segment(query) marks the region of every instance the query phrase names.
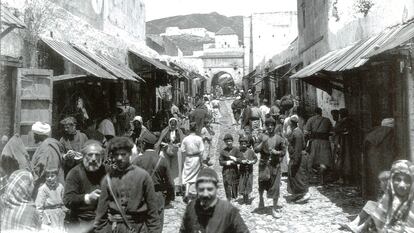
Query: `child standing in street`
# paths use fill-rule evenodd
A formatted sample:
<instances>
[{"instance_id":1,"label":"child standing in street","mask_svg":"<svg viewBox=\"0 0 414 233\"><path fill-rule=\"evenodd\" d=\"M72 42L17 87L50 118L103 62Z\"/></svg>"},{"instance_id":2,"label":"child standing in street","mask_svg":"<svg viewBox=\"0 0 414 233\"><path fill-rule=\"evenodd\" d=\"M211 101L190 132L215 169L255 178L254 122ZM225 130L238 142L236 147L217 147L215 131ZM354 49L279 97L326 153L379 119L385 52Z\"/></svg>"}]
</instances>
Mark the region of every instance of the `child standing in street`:
<instances>
[{"instance_id":1,"label":"child standing in street","mask_svg":"<svg viewBox=\"0 0 414 233\"><path fill-rule=\"evenodd\" d=\"M220 152L219 163L223 168L222 173L225 192L228 200L235 199L238 197L239 173L237 164L242 161L239 159L240 153L239 149L233 147L233 137L229 134L224 135L225 148Z\"/></svg>"},{"instance_id":2,"label":"child standing in street","mask_svg":"<svg viewBox=\"0 0 414 233\"><path fill-rule=\"evenodd\" d=\"M65 216L63 200L64 188L62 184L57 181L58 169L51 169L46 171L46 181L39 189L36 199L35 203L37 208L41 214L42 220L42 230L49 232L64 232L64 220Z\"/></svg>"},{"instance_id":3,"label":"child standing in street","mask_svg":"<svg viewBox=\"0 0 414 233\"><path fill-rule=\"evenodd\" d=\"M210 160L210 150L212 138L213 134L214 136L214 131L211 130L209 121L205 121L204 124L204 126L201 131L201 136L203 140L204 144L203 163L208 166L212 166L213 165Z\"/></svg>"},{"instance_id":4,"label":"child standing in street","mask_svg":"<svg viewBox=\"0 0 414 233\"><path fill-rule=\"evenodd\" d=\"M239 191L243 198L243 204L249 204L249 195L252 191L253 183L253 166L257 161L257 157L255 153L250 147L249 137L242 135L239 139L239 143L240 145L239 149L241 154L239 171L240 175L239 186Z\"/></svg>"}]
</instances>

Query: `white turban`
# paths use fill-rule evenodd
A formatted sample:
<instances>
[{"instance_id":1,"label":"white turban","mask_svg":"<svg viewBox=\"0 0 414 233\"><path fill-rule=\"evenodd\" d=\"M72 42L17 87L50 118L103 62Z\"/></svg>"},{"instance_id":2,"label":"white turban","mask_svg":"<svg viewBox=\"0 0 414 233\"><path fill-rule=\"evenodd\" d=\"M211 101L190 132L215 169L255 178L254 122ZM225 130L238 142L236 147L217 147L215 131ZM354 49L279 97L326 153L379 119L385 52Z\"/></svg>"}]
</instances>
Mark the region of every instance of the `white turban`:
<instances>
[{"instance_id":1,"label":"white turban","mask_svg":"<svg viewBox=\"0 0 414 233\"><path fill-rule=\"evenodd\" d=\"M381 125L382 126L390 127L394 127L394 118L386 118L382 120Z\"/></svg>"},{"instance_id":2,"label":"white turban","mask_svg":"<svg viewBox=\"0 0 414 233\"><path fill-rule=\"evenodd\" d=\"M135 121L139 121L142 125L143 123L143 118L140 116L135 116L133 120L133 122Z\"/></svg>"},{"instance_id":3,"label":"white turban","mask_svg":"<svg viewBox=\"0 0 414 233\"><path fill-rule=\"evenodd\" d=\"M32 125L32 129L33 133L40 135L44 135L48 136L50 134L51 130L51 128L49 124L41 122L36 122Z\"/></svg>"}]
</instances>

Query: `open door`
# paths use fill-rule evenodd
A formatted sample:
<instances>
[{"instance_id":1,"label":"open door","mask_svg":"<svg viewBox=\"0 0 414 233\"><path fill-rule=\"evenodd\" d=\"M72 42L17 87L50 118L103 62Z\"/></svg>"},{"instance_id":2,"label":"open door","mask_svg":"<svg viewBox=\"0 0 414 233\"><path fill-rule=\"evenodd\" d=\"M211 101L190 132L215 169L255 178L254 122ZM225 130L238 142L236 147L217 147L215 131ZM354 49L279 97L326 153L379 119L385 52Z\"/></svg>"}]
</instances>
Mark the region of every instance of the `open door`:
<instances>
[{"instance_id":1,"label":"open door","mask_svg":"<svg viewBox=\"0 0 414 233\"><path fill-rule=\"evenodd\" d=\"M33 134L31 131L31 125L37 121L44 122L50 124L52 123L52 112L53 90L53 70L39 69L19 68L17 73L16 92L15 119L14 132L19 133L30 154L32 154L36 148L34 141Z\"/></svg>"}]
</instances>

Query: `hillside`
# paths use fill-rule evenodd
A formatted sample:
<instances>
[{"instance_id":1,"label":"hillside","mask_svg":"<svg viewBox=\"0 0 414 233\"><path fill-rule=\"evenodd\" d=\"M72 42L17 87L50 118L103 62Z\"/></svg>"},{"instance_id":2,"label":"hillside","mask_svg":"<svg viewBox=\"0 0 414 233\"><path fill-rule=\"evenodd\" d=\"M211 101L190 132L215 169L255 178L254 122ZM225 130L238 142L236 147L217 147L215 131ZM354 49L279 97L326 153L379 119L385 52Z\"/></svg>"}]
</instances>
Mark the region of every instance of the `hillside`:
<instances>
[{"instance_id":1,"label":"hillside","mask_svg":"<svg viewBox=\"0 0 414 233\"><path fill-rule=\"evenodd\" d=\"M182 29L191 28L205 28L209 31L216 32L224 27L230 27L236 32L239 37L239 41L243 41L243 16L237 16L229 17L221 15L215 12L208 14L192 14L188 15L176 16L165 18L149 21L146 24L146 34L159 34L165 32L166 27L178 27Z\"/></svg>"}]
</instances>

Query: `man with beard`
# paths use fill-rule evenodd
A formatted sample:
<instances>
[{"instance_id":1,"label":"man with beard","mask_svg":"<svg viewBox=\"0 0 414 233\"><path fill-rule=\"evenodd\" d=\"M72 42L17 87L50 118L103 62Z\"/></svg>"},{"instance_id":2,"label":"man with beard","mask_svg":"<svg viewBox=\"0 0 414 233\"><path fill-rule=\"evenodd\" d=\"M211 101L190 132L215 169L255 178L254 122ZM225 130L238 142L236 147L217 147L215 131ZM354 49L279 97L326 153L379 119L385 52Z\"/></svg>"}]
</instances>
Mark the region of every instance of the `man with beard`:
<instances>
[{"instance_id":1,"label":"man with beard","mask_svg":"<svg viewBox=\"0 0 414 233\"><path fill-rule=\"evenodd\" d=\"M63 146L65 154L64 153L63 157L65 161L64 166L64 173L66 176L70 169L77 165L80 161L82 157L80 152L84 144L88 139L86 135L78 130L76 128L77 120L73 117L67 117L60 121L60 122L63 127L64 131L64 135L61 137L60 142Z\"/></svg>"},{"instance_id":2,"label":"man with beard","mask_svg":"<svg viewBox=\"0 0 414 233\"><path fill-rule=\"evenodd\" d=\"M45 175L45 171L52 168L57 168L58 172L57 179L59 183L64 183L64 174L62 166L62 155L64 150L61 144L55 139L49 137L51 130L50 124L39 122L37 122L32 125L32 130L34 137L35 144L39 145L32 157L31 164L34 176L34 186L33 197L36 197L37 191L41 184L45 183L46 179Z\"/></svg>"},{"instance_id":3,"label":"man with beard","mask_svg":"<svg viewBox=\"0 0 414 233\"><path fill-rule=\"evenodd\" d=\"M197 194L197 198L188 205L185 212L180 230L180 233L192 233L196 232L215 233L248 233L249 231L240 215L239 210L232 205L227 201L221 200L217 198L218 180L218 175L213 169L205 168L198 173L196 184Z\"/></svg>"},{"instance_id":4,"label":"man with beard","mask_svg":"<svg viewBox=\"0 0 414 233\"><path fill-rule=\"evenodd\" d=\"M275 131L276 121L270 117L265 120L266 129L266 133L260 135L258 141L255 146L255 152L260 153L259 168L259 193L260 197L259 204L259 208L264 208L264 201L263 197L264 191L267 191L267 197L273 199L273 203L272 214L274 218L280 218L280 212L278 208L278 201L280 193L281 177L281 163L286 152L286 147L284 139L278 134Z\"/></svg>"},{"instance_id":5,"label":"man with beard","mask_svg":"<svg viewBox=\"0 0 414 233\"><path fill-rule=\"evenodd\" d=\"M70 224L69 228L70 232L85 232L85 230L92 230L93 226L93 222L96 216L95 211L97 207L97 203L101 192L100 187L100 183L105 175L105 169L103 165L104 151L99 141L89 140L85 144L82 150L83 159L81 164L79 164L72 169L71 169L66 178L65 189L63 200L65 205L70 211L69 220Z\"/></svg>"},{"instance_id":6,"label":"man with beard","mask_svg":"<svg viewBox=\"0 0 414 233\"><path fill-rule=\"evenodd\" d=\"M143 169L131 164L130 159L132 153L133 143L128 137L115 137L109 142L108 149L109 157L113 164L109 174L103 180L101 186L102 191L100 194L95 221L97 233L117 232L120 233L135 232L148 233L156 233L161 232L162 228L158 211L157 196L154 190L154 184L149 173Z\"/></svg>"}]
</instances>

